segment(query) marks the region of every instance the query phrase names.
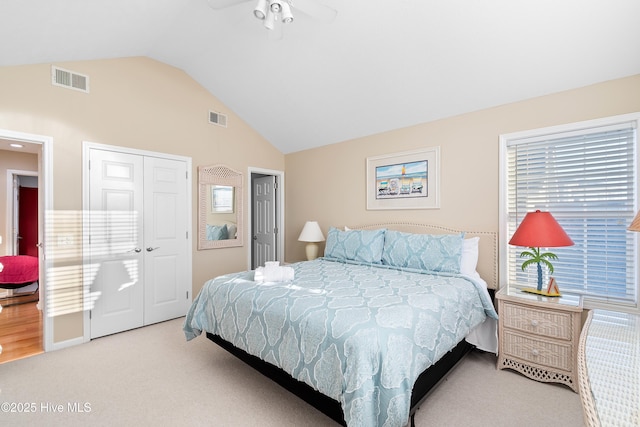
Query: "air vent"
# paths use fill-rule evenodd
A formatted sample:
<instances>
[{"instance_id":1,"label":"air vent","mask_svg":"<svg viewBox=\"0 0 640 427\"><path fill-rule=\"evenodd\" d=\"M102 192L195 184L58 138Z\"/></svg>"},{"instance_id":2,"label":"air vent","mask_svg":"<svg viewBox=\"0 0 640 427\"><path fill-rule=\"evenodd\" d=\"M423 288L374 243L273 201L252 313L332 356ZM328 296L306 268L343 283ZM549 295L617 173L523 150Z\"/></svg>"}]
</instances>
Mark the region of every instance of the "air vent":
<instances>
[{"instance_id":1,"label":"air vent","mask_svg":"<svg viewBox=\"0 0 640 427\"><path fill-rule=\"evenodd\" d=\"M88 93L89 91L89 76L84 75L67 70L54 66L52 66L52 85L58 86L76 90Z\"/></svg>"},{"instance_id":2,"label":"air vent","mask_svg":"<svg viewBox=\"0 0 640 427\"><path fill-rule=\"evenodd\" d=\"M211 111L209 111L209 122L220 126L227 127L227 116L223 114L217 112Z\"/></svg>"}]
</instances>

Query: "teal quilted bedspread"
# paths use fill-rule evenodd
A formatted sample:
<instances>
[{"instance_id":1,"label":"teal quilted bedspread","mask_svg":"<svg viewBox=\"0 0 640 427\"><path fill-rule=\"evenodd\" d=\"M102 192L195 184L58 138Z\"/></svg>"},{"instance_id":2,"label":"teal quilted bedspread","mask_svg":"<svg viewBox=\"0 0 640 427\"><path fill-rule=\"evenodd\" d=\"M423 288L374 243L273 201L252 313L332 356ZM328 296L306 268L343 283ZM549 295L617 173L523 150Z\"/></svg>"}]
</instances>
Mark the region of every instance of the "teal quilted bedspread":
<instances>
[{"instance_id":1,"label":"teal quilted bedspread","mask_svg":"<svg viewBox=\"0 0 640 427\"><path fill-rule=\"evenodd\" d=\"M498 318L484 286L460 275L430 274L384 267L330 261L323 258L291 265L295 271L295 279L290 282L254 282L254 271L225 275L208 281L194 301L185 319L184 334L189 341L204 331L219 335L239 348L279 367L296 379L304 382L341 403L347 426L370 426L401 427L408 423L412 388L418 376L451 349L488 316Z\"/></svg>"}]
</instances>

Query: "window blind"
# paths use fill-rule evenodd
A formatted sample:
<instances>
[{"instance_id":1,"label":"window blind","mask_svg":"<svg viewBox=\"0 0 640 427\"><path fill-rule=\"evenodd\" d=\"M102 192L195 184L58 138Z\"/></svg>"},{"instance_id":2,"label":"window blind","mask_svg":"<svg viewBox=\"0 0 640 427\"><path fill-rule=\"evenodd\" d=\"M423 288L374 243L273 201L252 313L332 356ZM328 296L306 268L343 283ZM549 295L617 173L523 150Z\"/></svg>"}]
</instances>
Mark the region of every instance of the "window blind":
<instances>
[{"instance_id":1,"label":"window blind","mask_svg":"<svg viewBox=\"0 0 640 427\"><path fill-rule=\"evenodd\" d=\"M553 274L561 290L580 293L586 296L622 304L635 304L637 297L635 265L636 256L635 233L626 231L636 212L636 136L635 121L612 125L506 141L507 231L511 237L526 214L537 209L550 212L574 242L575 246L546 249L558 255L558 259L552 262L555 270ZM522 260L519 255L525 248L508 245L507 263L509 283L526 286L537 284L537 271L533 266L522 272ZM549 272L545 271L545 285L548 280Z\"/></svg>"}]
</instances>

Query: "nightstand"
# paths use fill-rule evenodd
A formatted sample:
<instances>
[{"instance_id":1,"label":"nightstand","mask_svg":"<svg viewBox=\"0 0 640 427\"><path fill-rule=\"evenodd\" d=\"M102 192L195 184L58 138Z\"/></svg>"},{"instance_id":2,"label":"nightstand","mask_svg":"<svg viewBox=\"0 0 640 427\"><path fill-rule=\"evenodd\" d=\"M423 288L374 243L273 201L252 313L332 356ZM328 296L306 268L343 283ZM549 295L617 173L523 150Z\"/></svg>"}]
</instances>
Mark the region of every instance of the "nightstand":
<instances>
[{"instance_id":1,"label":"nightstand","mask_svg":"<svg viewBox=\"0 0 640 427\"><path fill-rule=\"evenodd\" d=\"M530 378L538 381L560 383L569 386L573 391L578 392L577 354L581 329L582 297L578 295L564 294L560 297L546 297L522 292L513 288L503 288L497 293L499 320L499 344L498 369L511 369L517 371Z\"/></svg>"}]
</instances>

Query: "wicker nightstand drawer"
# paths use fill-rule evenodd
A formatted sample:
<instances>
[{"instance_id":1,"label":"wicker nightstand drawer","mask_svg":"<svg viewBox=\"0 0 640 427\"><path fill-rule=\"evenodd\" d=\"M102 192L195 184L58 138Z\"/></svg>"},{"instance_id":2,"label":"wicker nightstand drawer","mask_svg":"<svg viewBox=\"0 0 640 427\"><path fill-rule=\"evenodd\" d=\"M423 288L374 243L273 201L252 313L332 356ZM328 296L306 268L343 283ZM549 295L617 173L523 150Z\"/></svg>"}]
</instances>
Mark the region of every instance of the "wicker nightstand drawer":
<instances>
[{"instance_id":1,"label":"wicker nightstand drawer","mask_svg":"<svg viewBox=\"0 0 640 427\"><path fill-rule=\"evenodd\" d=\"M581 324L582 300L581 296L565 295L557 298L547 297L522 292L515 289L506 288L500 290L496 295L499 317L499 353L497 365L499 369L512 369L538 381L563 383L577 392L577 350Z\"/></svg>"},{"instance_id":2,"label":"wicker nightstand drawer","mask_svg":"<svg viewBox=\"0 0 640 427\"><path fill-rule=\"evenodd\" d=\"M544 341L521 335L506 330L503 334L503 352L507 355L550 368L555 368L570 371L573 369L573 349L571 343L562 344L549 341Z\"/></svg>"},{"instance_id":3,"label":"wicker nightstand drawer","mask_svg":"<svg viewBox=\"0 0 640 427\"><path fill-rule=\"evenodd\" d=\"M505 327L539 335L567 340L572 340L571 317L570 313L546 310L518 305L505 302L503 306L504 314L503 320Z\"/></svg>"}]
</instances>

